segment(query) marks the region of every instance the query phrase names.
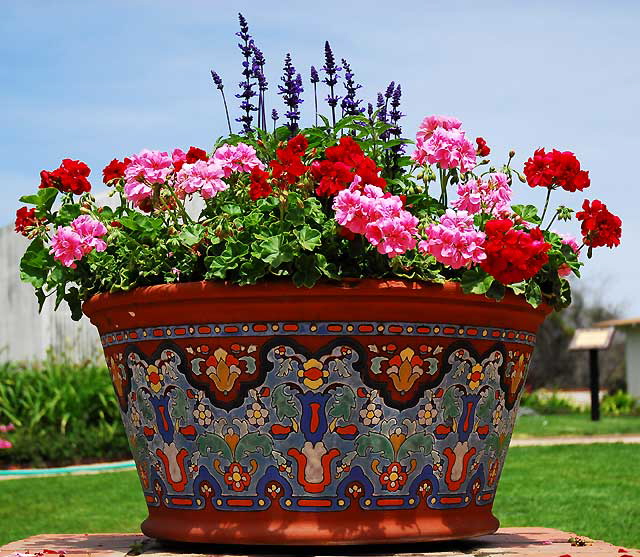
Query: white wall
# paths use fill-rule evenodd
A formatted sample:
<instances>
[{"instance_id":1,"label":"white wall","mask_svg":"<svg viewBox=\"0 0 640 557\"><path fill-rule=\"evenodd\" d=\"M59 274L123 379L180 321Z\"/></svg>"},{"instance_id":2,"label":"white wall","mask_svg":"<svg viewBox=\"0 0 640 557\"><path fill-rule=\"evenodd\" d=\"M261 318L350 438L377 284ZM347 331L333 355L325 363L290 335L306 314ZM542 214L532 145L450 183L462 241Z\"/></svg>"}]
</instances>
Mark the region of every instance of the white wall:
<instances>
[{"instance_id":1,"label":"white wall","mask_svg":"<svg viewBox=\"0 0 640 557\"><path fill-rule=\"evenodd\" d=\"M627 389L629 394L640 398L640 326L624 327L626 338L626 369Z\"/></svg>"},{"instance_id":2,"label":"white wall","mask_svg":"<svg viewBox=\"0 0 640 557\"><path fill-rule=\"evenodd\" d=\"M101 348L97 331L85 316L78 322L71 321L69 310L63 305L54 313L52 300L47 300L41 314L38 314L38 305L32 286L21 282L19 274L19 265L20 259L29 241L13 231L13 226L8 226L0 229L0 361L43 360L47 355L47 350L52 349L57 355L67 357L74 361L80 361L101 356Z\"/></svg>"}]
</instances>

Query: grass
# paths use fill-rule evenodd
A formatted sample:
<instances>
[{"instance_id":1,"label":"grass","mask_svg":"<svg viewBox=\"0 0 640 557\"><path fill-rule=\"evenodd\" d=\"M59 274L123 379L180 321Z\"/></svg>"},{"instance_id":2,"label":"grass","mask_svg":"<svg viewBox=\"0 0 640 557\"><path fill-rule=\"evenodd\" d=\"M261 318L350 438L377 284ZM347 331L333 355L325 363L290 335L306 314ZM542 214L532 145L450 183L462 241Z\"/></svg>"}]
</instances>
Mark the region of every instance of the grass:
<instances>
[{"instance_id":1,"label":"grass","mask_svg":"<svg viewBox=\"0 0 640 557\"><path fill-rule=\"evenodd\" d=\"M521 439L533 437L556 436L572 436L618 434L632 433L640 435L640 416L602 417L600 421L592 422L589 413L578 413L574 414L536 415L523 415L518 418L514 433L514 439Z\"/></svg>"},{"instance_id":2,"label":"grass","mask_svg":"<svg viewBox=\"0 0 640 557\"><path fill-rule=\"evenodd\" d=\"M640 476L637 464L640 458L640 445L606 444L512 448L509 453L493 510L503 526L544 526L569 531L596 539L603 539L619 546L640 548Z\"/></svg>"},{"instance_id":3,"label":"grass","mask_svg":"<svg viewBox=\"0 0 640 557\"><path fill-rule=\"evenodd\" d=\"M495 511L503 526L540 526L557 528L628 547L640 547L640 494L637 464L640 454L640 445L595 444L583 446L569 446L514 448L510 451L495 505ZM134 472L119 472L110 474L1 481L0 486L0 544L42 533L135 532L147 514L138 481Z\"/></svg>"}]
</instances>

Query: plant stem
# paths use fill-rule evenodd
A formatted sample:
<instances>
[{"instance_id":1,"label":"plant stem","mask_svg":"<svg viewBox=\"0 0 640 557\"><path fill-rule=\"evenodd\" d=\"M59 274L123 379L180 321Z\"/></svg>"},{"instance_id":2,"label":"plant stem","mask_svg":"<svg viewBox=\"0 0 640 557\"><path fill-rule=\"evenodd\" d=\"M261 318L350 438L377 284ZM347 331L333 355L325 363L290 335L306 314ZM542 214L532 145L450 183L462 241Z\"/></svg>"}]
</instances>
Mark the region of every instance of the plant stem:
<instances>
[{"instance_id":1,"label":"plant stem","mask_svg":"<svg viewBox=\"0 0 640 557\"><path fill-rule=\"evenodd\" d=\"M548 188L547 194L543 211L541 219L541 225L543 222L545 217L549 202L552 189Z\"/></svg>"},{"instance_id":2,"label":"plant stem","mask_svg":"<svg viewBox=\"0 0 640 557\"><path fill-rule=\"evenodd\" d=\"M228 107L225 95L223 90L221 90L226 116L228 125L229 133L232 134L232 130L231 127L229 114Z\"/></svg>"},{"instance_id":3,"label":"plant stem","mask_svg":"<svg viewBox=\"0 0 640 557\"><path fill-rule=\"evenodd\" d=\"M314 91L315 111L315 125L317 128L318 124L318 110L317 91L317 84L313 82L314 87Z\"/></svg>"},{"instance_id":4,"label":"plant stem","mask_svg":"<svg viewBox=\"0 0 640 557\"><path fill-rule=\"evenodd\" d=\"M448 200L447 187L448 178L445 170L441 168L439 171L440 175L441 189L441 197L440 201L444 206L446 208L448 204Z\"/></svg>"},{"instance_id":5,"label":"plant stem","mask_svg":"<svg viewBox=\"0 0 640 557\"><path fill-rule=\"evenodd\" d=\"M332 110L332 121L334 128L336 123L336 122L334 101L332 100L331 108ZM333 100L334 96L334 86L332 85L330 87L330 91L331 97Z\"/></svg>"},{"instance_id":6,"label":"plant stem","mask_svg":"<svg viewBox=\"0 0 640 557\"><path fill-rule=\"evenodd\" d=\"M188 214L186 210L184 205L175 192L174 188L167 188L176 203L179 210L186 224L187 223L194 224L194 222Z\"/></svg>"},{"instance_id":7,"label":"plant stem","mask_svg":"<svg viewBox=\"0 0 640 557\"><path fill-rule=\"evenodd\" d=\"M556 219L559 213L556 210L556 212L551 220L545 230L548 231L553 223Z\"/></svg>"}]
</instances>

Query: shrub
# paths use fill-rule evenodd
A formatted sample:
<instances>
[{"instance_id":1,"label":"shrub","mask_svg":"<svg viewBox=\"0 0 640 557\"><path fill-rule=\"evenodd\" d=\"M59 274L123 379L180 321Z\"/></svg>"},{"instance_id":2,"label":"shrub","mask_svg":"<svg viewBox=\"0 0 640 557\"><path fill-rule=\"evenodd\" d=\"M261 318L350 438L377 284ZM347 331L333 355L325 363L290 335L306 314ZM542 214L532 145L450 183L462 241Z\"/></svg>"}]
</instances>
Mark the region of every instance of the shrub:
<instances>
[{"instance_id":1,"label":"shrub","mask_svg":"<svg viewBox=\"0 0 640 557\"><path fill-rule=\"evenodd\" d=\"M13 448L0 452L0 467L24 466L61 465L84 462L130 458L126 437L111 384L109 374L105 367L91 362L78 365L52 358L47 362L32 365L9 363L0 365L0 423L13 423L16 427L12 437Z\"/></svg>"},{"instance_id":2,"label":"shrub","mask_svg":"<svg viewBox=\"0 0 640 557\"><path fill-rule=\"evenodd\" d=\"M606 395L601 402L601 410L603 414L611 416L630 415L640 415L640 400L621 390L619 390L612 394Z\"/></svg>"},{"instance_id":3,"label":"shrub","mask_svg":"<svg viewBox=\"0 0 640 557\"><path fill-rule=\"evenodd\" d=\"M579 413L586 410L569 399L560 396L555 392L551 392L539 390L529 393L523 392L521 401L521 405L531 408L541 414L560 414Z\"/></svg>"}]
</instances>

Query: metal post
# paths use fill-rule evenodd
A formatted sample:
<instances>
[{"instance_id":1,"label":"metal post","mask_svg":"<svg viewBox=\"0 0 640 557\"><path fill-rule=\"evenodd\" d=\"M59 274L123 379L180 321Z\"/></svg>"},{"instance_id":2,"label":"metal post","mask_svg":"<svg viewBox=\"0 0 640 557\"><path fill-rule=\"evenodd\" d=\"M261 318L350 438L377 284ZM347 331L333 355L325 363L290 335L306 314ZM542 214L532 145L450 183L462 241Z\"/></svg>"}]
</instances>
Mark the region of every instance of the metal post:
<instances>
[{"instance_id":1,"label":"metal post","mask_svg":"<svg viewBox=\"0 0 640 557\"><path fill-rule=\"evenodd\" d=\"M590 359L590 377L591 399L591 417L592 421L599 421L600 417L599 388L599 372L598 349L592 349L589 351Z\"/></svg>"}]
</instances>

